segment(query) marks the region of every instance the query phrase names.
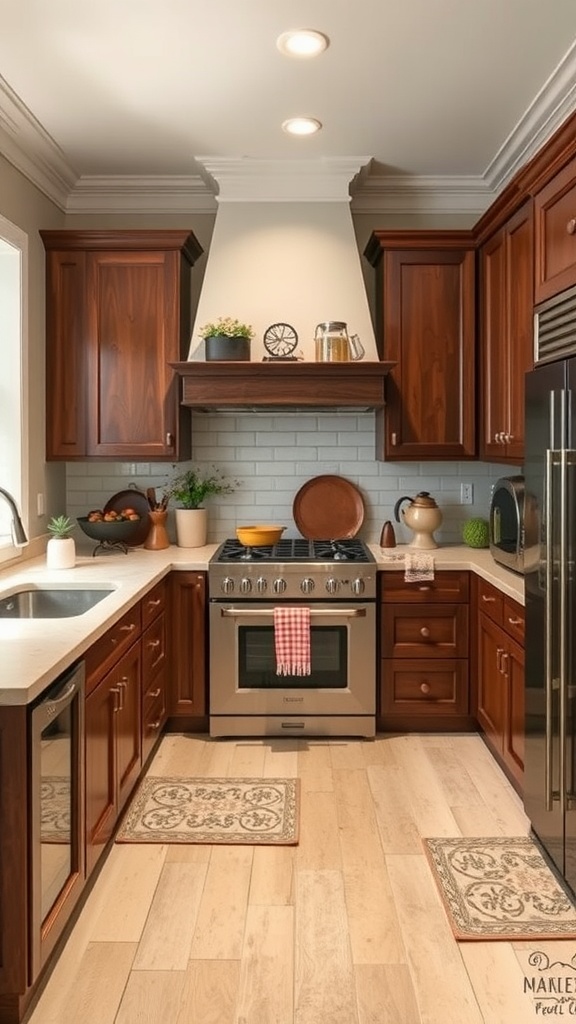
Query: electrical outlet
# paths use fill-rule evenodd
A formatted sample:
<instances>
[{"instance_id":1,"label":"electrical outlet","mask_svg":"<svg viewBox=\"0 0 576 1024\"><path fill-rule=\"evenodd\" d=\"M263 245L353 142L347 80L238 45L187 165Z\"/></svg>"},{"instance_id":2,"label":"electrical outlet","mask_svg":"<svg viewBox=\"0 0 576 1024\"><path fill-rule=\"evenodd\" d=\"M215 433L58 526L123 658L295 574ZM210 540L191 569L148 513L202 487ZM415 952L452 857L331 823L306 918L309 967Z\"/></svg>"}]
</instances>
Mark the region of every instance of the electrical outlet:
<instances>
[{"instance_id":1,"label":"electrical outlet","mask_svg":"<svg viewBox=\"0 0 576 1024\"><path fill-rule=\"evenodd\" d=\"M461 483L460 498L460 504L473 504L473 485L469 484Z\"/></svg>"},{"instance_id":2,"label":"electrical outlet","mask_svg":"<svg viewBox=\"0 0 576 1024\"><path fill-rule=\"evenodd\" d=\"M45 514L45 508L44 493L37 493L37 514L39 518Z\"/></svg>"}]
</instances>

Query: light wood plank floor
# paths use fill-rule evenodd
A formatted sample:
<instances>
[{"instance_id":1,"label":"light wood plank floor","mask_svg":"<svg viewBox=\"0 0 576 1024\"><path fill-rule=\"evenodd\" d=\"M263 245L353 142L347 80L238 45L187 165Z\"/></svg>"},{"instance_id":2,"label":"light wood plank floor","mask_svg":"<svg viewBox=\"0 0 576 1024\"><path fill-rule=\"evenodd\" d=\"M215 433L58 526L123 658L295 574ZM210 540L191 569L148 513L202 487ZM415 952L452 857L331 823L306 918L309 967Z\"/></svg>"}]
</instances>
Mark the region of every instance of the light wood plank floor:
<instances>
[{"instance_id":1,"label":"light wood plank floor","mask_svg":"<svg viewBox=\"0 0 576 1024\"><path fill-rule=\"evenodd\" d=\"M533 949L567 964L576 953L576 942L529 943L455 943L422 849L420 836L526 835L529 829L520 801L477 735L385 735L374 740L212 740L201 736L171 735L164 737L148 770L150 775L296 777L301 779L301 838L296 847L115 845L29 1020L29 1024L295 1024L524 1024L543 1019L537 996L524 990L524 977L533 975L527 960Z\"/></svg>"}]
</instances>

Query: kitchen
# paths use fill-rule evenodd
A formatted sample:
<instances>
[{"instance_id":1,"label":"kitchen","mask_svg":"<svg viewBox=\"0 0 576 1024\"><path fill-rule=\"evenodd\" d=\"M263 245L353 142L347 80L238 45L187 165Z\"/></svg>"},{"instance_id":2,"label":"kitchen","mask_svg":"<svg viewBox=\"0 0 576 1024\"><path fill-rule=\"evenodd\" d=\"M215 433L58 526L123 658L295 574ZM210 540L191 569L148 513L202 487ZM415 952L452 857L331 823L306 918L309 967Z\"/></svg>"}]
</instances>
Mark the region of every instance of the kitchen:
<instances>
[{"instance_id":1,"label":"kitchen","mask_svg":"<svg viewBox=\"0 0 576 1024\"><path fill-rule=\"evenodd\" d=\"M313 475L338 473L356 483L367 497L367 510L363 538L376 545L383 520L390 518L397 496L427 490L436 496L444 511L444 523L438 535L441 544L459 544L461 524L470 513L486 514L492 484L504 472L517 472L519 463L465 460L375 461L375 413L355 410L344 413L317 409L310 412L192 412L193 453L198 462L225 465L243 482L234 495L216 504L210 514L211 542L232 534L237 523L263 519L287 524L292 534L292 501L300 486ZM71 516L83 515L88 508L99 506L112 493L133 482L144 488L162 485L171 468L171 460L161 463L146 461L95 462L91 461L44 462L43 375L30 373L28 468L24 493L27 497L26 521L39 554L45 541L45 518L35 516L36 494L44 494L49 515L65 509ZM89 227L107 228L178 227L188 223L208 253L214 211L191 214L164 212L131 213L106 211L101 197L85 195L84 213L64 212L21 172L22 158L15 159L13 137L2 164L3 204L0 213L29 232L31 288L35 298L43 296L44 252L37 231ZM365 214L358 200L359 211L354 216L360 251L364 249L372 230L377 227L422 227L422 216L409 213ZM43 366L44 302L30 303L31 366ZM330 755L313 754L326 773L351 768L359 754L333 743ZM482 211L428 217L429 226L468 229L489 205L484 195ZM252 754L256 758L244 774L265 772L263 748L247 742L234 745L237 761L245 765ZM503 775L498 783L500 796L508 792L507 815L513 834L519 831L518 805ZM423 777L431 755L423 753L426 742L418 740L412 759ZM473 486L474 508L460 505L461 482ZM278 755L278 765L295 753L272 743L264 746ZM510 947L486 951L487 958L512 956ZM373 268L362 266L370 293L375 288ZM128 201L125 194L120 201L133 212L143 198ZM468 739L461 757L467 762L483 755L470 754ZM445 949L447 963L453 967L454 952ZM356 316L346 314L352 329L357 329ZM397 754L396 767L406 764L404 754ZM485 964L476 966L477 975L490 970ZM259 325L286 315L284 309ZM136 1011L124 1008L122 1012L137 1020ZM369 327L358 331L366 343ZM457 1019L457 999L455 995L452 1016ZM322 793L322 777L313 784ZM445 1001L442 1019L450 1019ZM485 1019L498 1019L490 1008ZM310 849L302 855L312 865ZM428 1017L433 1020L430 1002L426 1003ZM556 54L557 60L566 51L563 45ZM211 961L211 955L204 952L203 962ZM312 316L312 326L324 316ZM499 817L499 807L493 804L493 814ZM235 953L220 958L237 960ZM81 188L75 196L78 211ZM407 1012L403 1019L419 1019ZM208 202L204 193L197 205ZM399 525L401 540L408 538ZM85 181L86 190L97 184ZM365 762L357 769L368 772ZM372 965L366 957L359 964ZM420 990L418 1001L427 1000ZM192 283L200 292L200 280ZM347 806L343 795L339 806ZM201 567L192 562L190 570ZM121 192L123 183L115 181Z\"/></svg>"}]
</instances>

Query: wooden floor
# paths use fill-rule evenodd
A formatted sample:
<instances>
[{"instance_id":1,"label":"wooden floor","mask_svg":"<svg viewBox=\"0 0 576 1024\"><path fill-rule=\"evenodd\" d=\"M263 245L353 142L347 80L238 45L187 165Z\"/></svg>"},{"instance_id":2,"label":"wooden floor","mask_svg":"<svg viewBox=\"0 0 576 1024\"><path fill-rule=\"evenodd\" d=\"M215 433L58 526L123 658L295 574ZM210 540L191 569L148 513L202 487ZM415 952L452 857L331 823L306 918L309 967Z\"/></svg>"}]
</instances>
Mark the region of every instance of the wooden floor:
<instances>
[{"instance_id":1,"label":"wooden floor","mask_svg":"<svg viewBox=\"0 0 576 1024\"><path fill-rule=\"evenodd\" d=\"M293 777L301 778L301 835L296 847L115 845L30 1019L30 1024L367 1024L529 1024L543 1019L537 995L524 992L524 977L533 975L527 961L533 949L568 963L576 952L576 942L505 943L455 943L421 846L420 836L526 835L529 829L520 801L477 735L398 735L375 740L211 740L206 737L166 735L147 772L151 775Z\"/></svg>"}]
</instances>

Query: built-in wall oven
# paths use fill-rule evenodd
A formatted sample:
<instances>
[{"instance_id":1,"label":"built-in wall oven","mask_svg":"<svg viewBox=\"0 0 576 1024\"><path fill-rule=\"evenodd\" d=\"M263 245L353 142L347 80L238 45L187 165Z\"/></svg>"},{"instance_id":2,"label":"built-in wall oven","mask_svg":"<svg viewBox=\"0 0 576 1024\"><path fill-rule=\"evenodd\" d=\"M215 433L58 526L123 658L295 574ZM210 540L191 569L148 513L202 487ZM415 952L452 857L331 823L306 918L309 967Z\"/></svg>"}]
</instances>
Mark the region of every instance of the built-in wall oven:
<instances>
[{"instance_id":1,"label":"built-in wall oven","mask_svg":"<svg viewBox=\"0 0 576 1024\"><path fill-rule=\"evenodd\" d=\"M30 743L31 757L30 790L31 826L30 885L31 924L30 943L30 981L35 979L60 935L82 890L85 876L84 857L84 663L80 662L70 668L43 694L32 708L30 718Z\"/></svg>"},{"instance_id":2,"label":"built-in wall oven","mask_svg":"<svg viewBox=\"0 0 576 1024\"><path fill-rule=\"evenodd\" d=\"M209 566L210 690L210 732L212 736L275 735L375 736L376 690L376 565L368 548L358 540L323 542L286 539L271 547L246 549L234 541L227 541L216 553ZM285 605L310 608L310 675L278 675L276 666L274 609Z\"/></svg>"}]
</instances>

